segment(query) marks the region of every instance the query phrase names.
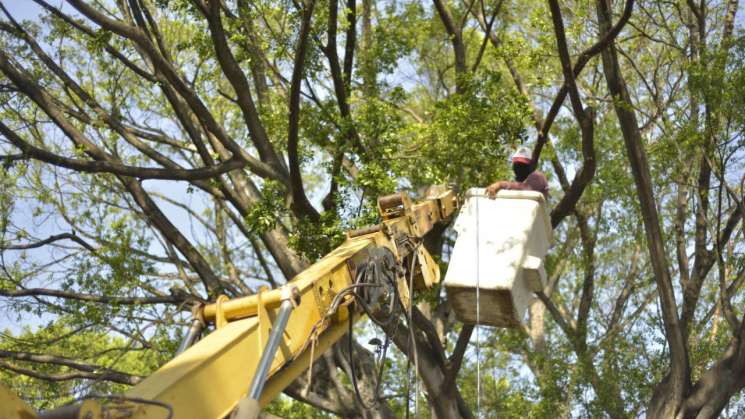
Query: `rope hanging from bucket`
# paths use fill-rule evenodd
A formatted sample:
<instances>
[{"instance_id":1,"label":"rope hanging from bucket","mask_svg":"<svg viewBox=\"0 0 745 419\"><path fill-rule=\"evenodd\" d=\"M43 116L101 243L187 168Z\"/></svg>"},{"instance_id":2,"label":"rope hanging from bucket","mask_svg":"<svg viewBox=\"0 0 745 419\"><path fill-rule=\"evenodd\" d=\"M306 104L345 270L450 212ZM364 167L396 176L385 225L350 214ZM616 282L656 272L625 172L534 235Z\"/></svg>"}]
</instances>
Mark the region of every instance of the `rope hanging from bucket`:
<instances>
[{"instance_id":1,"label":"rope hanging from bucket","mask_svg":"<svg viewBox=\"0 0 745 419\"><path fill-rule=\"evenodd\" d=\"M414 332L413 311L414 299L413 301L414 279L414 275L417 245L412 253L411 258L411 264L409 270L409 281L408 285L409 289L409 297L408 318L411 342L413 348L412 352L414 356L414 378L415 382L414 391L414 411L415 419L419 419L419 394L420 390L419 375L419 369L418 356Z\"/></svg>"},{"instance_id":2,"label":"rope hanging from bucket","mask_svg":"<svg viewBox=\"0 0 745 419\"><path fill-rule=\"evenodd\" d=\"M476 357L477 381L476 385L477 389L477 402L476 417L481 419L480 408L481 388L480 365L480 294L480 244L479 205L480 197L476 196L476 232L475 236L476 240L476 323L475 327L476 337Z\"/></svg>"}]
</instances>

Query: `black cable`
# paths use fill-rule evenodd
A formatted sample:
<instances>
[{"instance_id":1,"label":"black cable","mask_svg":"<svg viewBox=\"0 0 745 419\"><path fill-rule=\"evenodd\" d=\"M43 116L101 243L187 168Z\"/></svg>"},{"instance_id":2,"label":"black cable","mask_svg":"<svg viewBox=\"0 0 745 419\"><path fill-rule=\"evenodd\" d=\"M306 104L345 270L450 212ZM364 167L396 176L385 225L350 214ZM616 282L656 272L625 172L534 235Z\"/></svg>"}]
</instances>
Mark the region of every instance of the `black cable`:
<instances>
[{"instance_id":1,"label":"black cable","mask_svg":"<svg viewBox=\"0 0 745 419\"><path fill-rule=\"evenodd\" d=\"M409 296L409 306L413 305L413 280L414 274L415 252L418 245L409 242L405 242L412 245L411 249L411 262L409 265L409 274L408 283L410 295ZM406 397L406 419L410 417L409 407L411 387L411 383L409 377L411 366L411 356L407 358L407 366L406 371L407 381L405 393ZM410 315L411 311L409 310L404 317L406 320L406 326L409 330L409 334L412 344L412 356L415 356L416 346L414 334L414 325L413 320ZM403 308L403 303L397 288L395 286L394 288L397 298L400 303ZM418 370L414 372L418 375Z\"/></svg>"},{"instance_id":2,"label":"black cable","mask_svg":"<svg viewBox=\"0 0 745 419\"><path fill-rule=\"evenodd\" d=\"M418 388L418 357L416 345L415 328L412 315L413 307L413 299L414 285L413 287L415 268L416 254L417 246L414 246L411 253L411 262L409 266L409 279L408 283L409 291L409 305L407 322L410 334L411 344L411 356L413 356L415 362L414 375L415 383L416 383L414 391L415 416L418 419ZM407 406L407 414L408 412L408 404Z\"/></svg>"},{"instance_id":3,"label":"black cable","mask_svg":"<svg viewBox=\"0 0 745 419\"><path fill-rule=\"evenodd\" d=\"M384 328L388 327L391 323L397 319L397 308L401 308L396 278L393 273L396 265L393 255L389 249L384 249L372 256L368 263L360 268L356 275L354 284L346 288L335 297L334 302L341 301L340 295L352 295L355 302L373 322ZM390 342L387 334L380 355L373 405L369 406L365 403L361 395L357 381L355 364L353 355L354 345L353 331L354 319L350 314L349 319L348 341L349 361L351 378L357 400L365 410L371 410L378 406L380 399L379 395L382 382L382 377L385 367L385 359ZM376 316L373 309L369 304L376 303L373 299L372 291L366 288L381 287L387 291L388 296L387 313L384 319ZM356 292L356 288L361 288L362 295Z\"/></svg>"},{"instance_id":4,"label":"black cable","mask_svg":"<svg viewBox=\"0 0 745 419\"><path fill-rule=\"evenodd\" d=\"M361 396L357 382L355 366L353 354L353 345L354 341L353 336L353 331L354 321L353 316L349 316L348 349L349 353L349 357L350 371L352 382L358 402L360 403L364 410L372 410L377 404L377 394L375 395L374 402L374 406L367 406L362 397Z\"/></svg>"},{"instance_id":5,"label":"black cable","mask_svg":"<svg viewBox=\"0 0 745 419\"><path fill-rule=\"evenodd\" d=\"M411 381L409 377L410 377L410 370L411 362L410 358L407 357L407 362L406 375L407 379L406 384L406 414L405 419L409 419L410 415L409 409L410 397L410 387Z\"/></svg>"},{"instance_id":6,"label":"black cable","mask_svg":"<svg viewBox=\"0 0 745 419\"><path fill-rule=\"evenodd\" d=\"M386 333L386 336L378 363L380 366L378 372L375 393L377 397L380 393L380 386L382 382L382 377L385 367L385 358L387 354L387 350L390 343L390 338ZM376 401L378 399L376 396Z\"/></svg>"}]
</instances>

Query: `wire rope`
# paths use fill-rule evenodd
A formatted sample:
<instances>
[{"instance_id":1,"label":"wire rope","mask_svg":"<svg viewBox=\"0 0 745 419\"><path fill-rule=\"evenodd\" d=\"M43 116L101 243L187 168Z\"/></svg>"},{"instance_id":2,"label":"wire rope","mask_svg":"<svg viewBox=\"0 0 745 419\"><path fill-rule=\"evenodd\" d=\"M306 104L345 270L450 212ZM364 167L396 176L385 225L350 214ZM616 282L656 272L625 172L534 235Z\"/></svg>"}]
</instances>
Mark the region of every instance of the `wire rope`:
<instances>
[{"instance_id":1,"label":"wire rope","mask_svg":"<svg viewBox=\"0 0 745 419\"><path fill-rule=\"evenodd\" d=\"M418 409L419 401L419 381L418 356L416 346L413 318L412 311L413 313L413 297L414 285L413 283L415 264L418 249L418 245L414 247L414 248L411 254L411 261L409 273L409 303L408 312L410 336L413 348L412 352L414 359L414 377L415 381L414 392L414 410L415 418L419 419L419 413Z\"/></svg>"},{"instance_id":2,"label":"wire rope","mask_svg":"<svg viewBox=\"0 0 745 419\"><path fill-rule=\"evenodd\" d=\"M477 374L476 381L477 392L476 396L477 400L476 417L480 419L481 417L480 403L481 393L480 348L480 328L479 324L480 320L480 225L479 220L480 216L479 207L480 196L476 196L475 213L476 211L476 231L475 235L476 239L476 323L475 327L476 337L476 370Z\"/></svg>"}]
</instances>

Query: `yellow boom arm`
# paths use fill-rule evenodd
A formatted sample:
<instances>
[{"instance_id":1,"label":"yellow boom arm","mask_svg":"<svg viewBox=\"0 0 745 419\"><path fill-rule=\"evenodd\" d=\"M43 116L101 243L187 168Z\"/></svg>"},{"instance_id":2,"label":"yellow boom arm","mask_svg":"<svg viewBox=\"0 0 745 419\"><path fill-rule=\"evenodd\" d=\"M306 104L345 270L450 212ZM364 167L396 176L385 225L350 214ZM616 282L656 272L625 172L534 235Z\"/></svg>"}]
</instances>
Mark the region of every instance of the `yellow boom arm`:
<instances>
[{"instance_id":1,"label":"yellow boom arm","mask_svg":"<svg viewBox=\"0 0 745 419\"><path fill-rule=\"evenodd\" d=\"M360 317L360 310L350 310L353 297L345 292L355 288L356 274L382 249L387 249L400 267L405 257L416 262L416 287L428 287L439 281L439 268L423 246L414 245L438 222L449 219L457 207L453 191L440 189L431 191L421 203L412 204L405 192L380 198L378 204L383 223L366 229L349 232L345 242L279 289L261 291L254 295L229 300L225 296L200 309L201 321L215 324L215 330L185 350L122 396L87 400L81 404L43 413L39 417L116 418L223 418L230 414L242 400L240 410L245 414L246 406L255 411L269 403L347 331L349 316ZM405 302L410 291L400 269L395 269L397 292ZM276 351L267 352L271 334L276 329ZM250 387L260 395L254 400L244 399ZM265 359L266 369L260 369L262 355ZM8 414L7 418L34 417Z\"/></svg>"}]
</instances>

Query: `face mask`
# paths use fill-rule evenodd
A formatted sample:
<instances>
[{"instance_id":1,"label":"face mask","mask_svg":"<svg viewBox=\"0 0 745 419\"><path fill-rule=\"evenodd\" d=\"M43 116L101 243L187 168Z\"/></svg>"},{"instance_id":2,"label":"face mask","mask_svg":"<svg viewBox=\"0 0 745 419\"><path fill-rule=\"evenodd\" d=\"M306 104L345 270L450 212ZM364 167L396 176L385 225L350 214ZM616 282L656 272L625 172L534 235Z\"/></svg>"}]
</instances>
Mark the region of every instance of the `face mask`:
<instances>
[{"instance_id":1,"label":"face mask","mask_svg":"<svg viewBox=\"0 0 745 419\"><path fill-rule=\"evenodd\" d=\"M512 164L512 167L517 181L520 182L524 181L533 170L531 165L519 163Z\"/></svg>"}]
</instances>

